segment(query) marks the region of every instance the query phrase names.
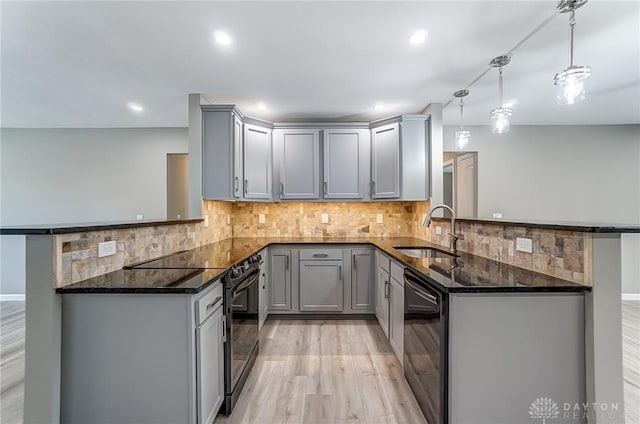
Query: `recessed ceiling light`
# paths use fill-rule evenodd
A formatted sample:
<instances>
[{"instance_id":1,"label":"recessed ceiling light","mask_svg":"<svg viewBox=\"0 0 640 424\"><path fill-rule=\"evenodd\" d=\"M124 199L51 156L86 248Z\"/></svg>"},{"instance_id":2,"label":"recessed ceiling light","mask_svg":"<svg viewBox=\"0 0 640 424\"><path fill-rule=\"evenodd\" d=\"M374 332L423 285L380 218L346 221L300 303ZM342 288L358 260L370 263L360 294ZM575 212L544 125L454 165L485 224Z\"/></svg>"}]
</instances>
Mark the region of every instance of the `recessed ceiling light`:
<instances>
[{"instance_id":1,"label":"recessed ceiling light","mask_svg":"<svg viewBox=\"0 0 640 424\"><path fill-rule=\"evenodd\" d=\"M230 36L227 32L221 30L217 30L215 31L214 32L214 36L215 40L218 44L225 45L229 45L233 42Z\"/></svg>"},{"instance_id":2,"label":"recessed ceiling light","mask_svg":"<svg viewBox=\"0 0 640 424\"><path fill-rule=\"evenodd\" d=\"M267 105L263 102L258 102L257 104L257 108L261 110L265 110L267 109Z\"/></svg>"},{"instance_id":3,"label":"recessed ceiling light","mask_svg":"<svg viewBox=\"0 0 640 424\"><path fill-rule=\"evenodd\" d=\"M131 102L127 103L127 105L128 108L135 112L139 112L143 111L143 107L139 104Z\"/></svg>"},{"instance_id":4,"label":"recessed ceiling light","mask_svg":"<svg viewBox=\"0 0 640 424\"><path fill-rule=\"evenodd\" d=\"M409 39L410 44L420 44L424 42L426 40L427 36L427 31L422 29L418 30L417 30L412 33Z\"/></svg>"},{"instance_id":5,"label":"recessed ceiling light","mask_svg":"<svg viewBox=\"0 0 640 424\"><path fill-rule=\"evenodd\" d=\"M374 107L376 110L380 110L384 109L384 104L379 102L380 103L376 103Z\"/></svg>"}]
</instances>

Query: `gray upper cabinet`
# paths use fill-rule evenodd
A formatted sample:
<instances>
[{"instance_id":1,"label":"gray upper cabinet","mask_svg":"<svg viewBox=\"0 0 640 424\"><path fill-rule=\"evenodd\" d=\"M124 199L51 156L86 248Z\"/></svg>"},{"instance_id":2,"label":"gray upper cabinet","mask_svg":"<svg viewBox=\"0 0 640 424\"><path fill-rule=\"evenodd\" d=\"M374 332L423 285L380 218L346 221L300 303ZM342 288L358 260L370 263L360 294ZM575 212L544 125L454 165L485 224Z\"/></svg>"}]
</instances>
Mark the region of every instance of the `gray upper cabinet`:
<instances>
[{"instance_id":1,"label":"gray upper cabinet","mask_svg":"<svg viewBox=\"0 0 640 424\"><path fill-rule=\"evenodd\" d=\"M292 308L292 301L291 268L292 264L291 257L291 250L272 249L270 253L268 293L269 300L268 305L269 311L290 311Z\"/></svg>"},{"instance_id":2,"label":"gray upper cabinet","mask_svg":"<svg viewBox=\"0 0 640 424\"><path fill-rule=\"evenodd\" d=\"M270 200L272 196L272 129L256 125L244 123L244 141L243 145L244 151L244 180L243 184L244 190L244 199Z\"/></svg>"},{"instance_id":3,"label":"gray upper cabinet","mask_svg":"<svg viewBox=\"0 0 640 424\"><path fill-rule=\"evenodd\" d=\"M342 260L300 260L300 312L307 312L343 311L343 264Z\"/></svg>"},{"instance_id":4,"label":"gray upper cabinet","mask_svg":"<svg viewBox=\"0 0 640 424\"><path fill-rule=\"evenodd\" d=\"M370 123L371 133L372 198L379 199L425 200L431 197L430 158L430 141L428 128L429 122L427 115L416 114L398 116Z\"/></svg>"},{"instance_id":5,"label":"gray upper cabinet","mask_svg":"<svg viewBox=\"0 0 640 424\"><path fill-rule=\"evenodd\" d=\"M243 174L243 125L242 121L238 116L234 114L233 119L233 173L234 177L232 182L234 187L232 189L234 198L240 199L243 198L243 190L242 183L244 179Z\"/></svg>"},{"instance_id":6,"label":"gray upper cabinet","mask_svg":"<svg viewBox=\"0 0 640 424\"><path fill-rule=\"evenodd\" d=\"M387 125L372 129L371 137L372 139L372 166L371 197L375 199L394 198L400 198L400 128L398 123Z\"/></svg>"},{"instance_id":7,"label":"gray upper cabinet","mask_svg":"<svg viewBox=\"0 0 640 424\"><path fill-rule=\"evenodd\" d=\"M274 130L274 144L277 154L279 165L279 197L284 200L301 199L318 199L320 187L320 145L318 129L299 129L279 128Z\"/></svg>"},{"instance_id":8,"label":"gray upper cabinet","mask_svg":"<svg viewBox=\"0 0 640 424\"><path fill-rule=\"evenodd\" d=\"M235 177L239 177L238 184L241 195L242 167L242 123L239 117L239 113L233 105L202 105L202 132L203 136L202 147L202 176L203 198L209 200L226 200L237 197L233 190ZM238 122L241 127L238 131Z\"/></svg>"},{"instance_id":9,"label":"gray upper cabinet","mask_svg":"<svg viewBox=\"0 0 640 424\"><path fill-rule=\"evenodd\" d=\"M370 249L355 249L351 251L352 262L351 275L351 309L353 310L374 311L374 251Z\"/></svg>"},{"instance_id":10,"label":"gray upper cabinet","mask_svg":"<svg viewBox=\"0 0 640 424\"><path fill-rule=\"evenodd\" d=\"M363 129L325 129L323 138L324 156L324 167L323 198L328 199L364 199L368 193L367 189L370 179L370 147L371 143L369 130Z\"/></svg>"}]
</instances>

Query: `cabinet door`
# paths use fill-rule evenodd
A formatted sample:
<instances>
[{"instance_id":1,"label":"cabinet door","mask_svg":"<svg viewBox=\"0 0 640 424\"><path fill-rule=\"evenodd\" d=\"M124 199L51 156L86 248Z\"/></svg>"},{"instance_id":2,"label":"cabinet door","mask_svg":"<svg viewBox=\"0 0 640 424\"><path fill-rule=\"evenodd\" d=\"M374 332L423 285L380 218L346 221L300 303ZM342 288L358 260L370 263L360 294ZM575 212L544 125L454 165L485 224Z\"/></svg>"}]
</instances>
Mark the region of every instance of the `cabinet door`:
<instances>
[{"instance_id":1,"label":"cabinet door","mask_svg":"<svg viewBox=\"0 0 640 424\"><path fill-rule=\"evenodd\" d=\"M269 300L268 305L269 311L290 311L292 307L291 296L291 250L272 250L270 255L269 276L269 282L268 286Z\"/></svg>"},{"instance_id":2,"label":"cabinet door","mask_svg":"<svg viewBox=\"0 0 640 424\"><path fill-rule=\"evenodd\" d=\"M387 338L389 337L389 290L390 292L389 283L389 276L388 272L381 268L378 268L378 281L376 301L376 315L384 333Z\"/></svg>"},{"instance_id":3,"label":"cabinet door","mask_svg":"<svg viewBox=\"0 0 640 424\"><path fill-rule=\"evenodd\" d=\"M369 130L345 129L324 130L324 176L323 191L325 199L363 199L365 195L365 187L369 181L370 167L369 158Z\"/></svg>"},{"instance_id":4,"label":"cabinet door","mask_svg":"<svg viewBox=\"0 0 640 424\"><path fill-rule=\"evenodd\" d=\"M403 364L403 345L404 323L404 286L394 278L390 278L391 283L390 300L389 338L392 347L400 363Z\"/></svg>"},{"instance_id":5,"label":"cabinet door","mask_svg":"<svg viewBox=\"0 0 640 424\"><path fill-rule=\"evenodd\" d=\"M234 118L233 127L233 151L234 155L233 170L234 175L233 182L233 196L236 198L242 198L243 196L242 184L244 179L243 176L243 134L242 121L234 113L233 118Z\"/></svg>"},{"instance_id":6,"label":"cabinet door","mask_svg":"<svg viewBox=\"0 0 640 424\"><path fill-rule=\"evenodd\" d=\"M352 262L351 295L351 310L374 310L374 288L373 284L375 280L373 277L373 250L351 250Z\"/></svg>"},{"instance_id":7,"label":"cabinet door","mask_svg":"<svg viewBox=\"0 0 640 424\"><path fill-rule=\"evenodd\" d=\"M342 261L330 260L311 260L309 261L300 261L300 311L320 312L329 311L343 311L343 270Z\"/></svg>"},{"instance_id":8,"label":"cabinet door","mask_svg":"<svg viewBox=\"0 0 640 424\"><path fill-rule=\"evenodd\" d=\"M196 375L198 419L198 424L208 424L212 423L223 401L224 395L224 388L223 339L222 316L223 308L219 307L206 321L196 328L196 351L197 371Z\"/></svg>"},{"instance_id":9,"label":"cabinet door","mask_svg":"<svg viewBox=\"0 0 640 424\"><path fill-rule=\"evenodd\" d=\"M259 317L259 330L261 330L264 323L268 315L268 302L267 279L267 264L268 260L267 256L267 252L264 250L260 253L263 259L263 262L260 267L259 284L260 285L258 293L259 299L258 313Z\"/></svg>"},{"instance_id":10,"label":"cabinet door","mask_svg":"<svg viewBox=\"0 0 640 424\"><path fill-rule=\"evenodd\" d=\"M278 156L280 175L280 199L318 199L320 187L319 175L320 155L319 130L313 129L279 129L274 131L274 142L277 146L279 152Z\"/></svg>"},{"instance_id":11,"label":"cabinet door","mask_svg":"<svg viewBox=\"0 0 640 424\"><path fill-rule=\"evenodd\" d=\"M271 199L272 169L272 161L271 130L249 124L244 124L244 138L243 142L244 146L244 199Z\"/></svg>"},{"instance_id":12,"label":"cabinet door","mask_svg":"<svg viewBox=\"0 0 640 424\"><path fill-rule=\"evenodd\" d=\"M202 116L202 195L204 199L215 200L228 200L232 198L232 185L234 156L233 149L233 129L234 115L231 110L209 110L203 109Z\"/></svg>"},{"instance_id":13,"label":"cabinet door","mask_svg":"<svg viewBox=\"0 0 640 424\"><path fill-rule=\"evenodd\" d=\"M398 123L388 125L372 129L372 198L400 198L400 128Z\"/></svg>"}]
</instances>

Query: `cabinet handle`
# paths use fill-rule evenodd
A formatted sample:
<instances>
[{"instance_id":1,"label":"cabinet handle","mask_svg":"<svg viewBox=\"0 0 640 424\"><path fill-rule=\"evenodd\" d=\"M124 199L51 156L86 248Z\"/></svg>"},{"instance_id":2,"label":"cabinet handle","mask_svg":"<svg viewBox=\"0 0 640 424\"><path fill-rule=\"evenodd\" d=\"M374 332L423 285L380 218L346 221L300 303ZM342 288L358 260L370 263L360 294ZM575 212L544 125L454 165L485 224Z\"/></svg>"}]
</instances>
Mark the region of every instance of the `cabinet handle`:
<instances>
[{"instance_id":1,"label":"cabinet handle","mask_svg":"<svg viewBox=\"0 0 640 424\"><path fill-rule=\"evenodd\" d=\"M328 257L328 254L323 253L319 253L317 254L313 254L313 257L318 258L324 258Z\"/></svg>"},{"instance_id":2,"label":"cabinet handle","mask_svg":"<svg viewBox=\"0 0 640 424\"><path fill-rule=\"evenodd\" d=\"M248 179L245 179L244 182L244 193L247 194L248 192Z\"/></svg>"},{"instance_id":3,"label":"cabinet handle","mask_svg":"<svg viewBox=\"0 0 640 424\"><path fill-rule=\"evenodd\" d=\"M285 256L285 270L289 270L289 256Z\"/></svg>"},{"instance_id":4,"label":"cabinet handle","mask_svg":"<svg viewBox=\"0 0 640 424\"><path fill-rule=\"evenodd\" d=\"M222 342L226 342L226 315L222 315L221 319L222 331Z\"/></svg>"},{"instance_id":5,"label":"cabinet handle","mask_svg":"<svg viewBox=\"0 0 640 424\"><path fill-rule=\"evenodd\" d=\"M280 182L280 197L282 200L284 193L284 183L282 182Z\"/></svg>"},{"instance_id":6,"label":"cabinet handle","mask_svg":"<svg viewBox=\"0 0 640 424\"><path fill-rule=\"evenodd\" d=\"M236 177L234 177L234 191L237 192L239 188L239 179L236 175Z\"/></svg>"},{"instance_id":7,"label":"cabinet handle","mask_svg":"<svg viewBox=\"0 0 640 424\"><path fill-rule=\"evenodd\" d=\"M266 275L264 272L262 275L263 278L263 282L262 289L266 289Z\"/></svg>"},{"instance_id":8,"label":"cabinet handle","mask_svg":"<svg viewBox=\"0 0 640 424\"><path fill-rule=\"evenodd\" d=\"M355 271L357 267L356 254L353 254L353 268Z\"/></svg>"},{"instance_id":9,"label":"cabinet handle","mask_svg":"<svg viewBox=\"0 0 640 424\"><path fill-rule=\"evenodd\" d=\"M327 181L324 181L324 194L327 195L328 188L328 184Z\"/></svg>"},{"instance_id":10,"label":"cabinet handle","mask_svg":"<svg viewBox=\"0 0 640 424\"><path fill-rule=\"evenodd\" d=\"M343 280L342 267L342 265L339 265L339 279L342 283Z\"/></svg>"},{"instance_id":11,"label":"cabinet handle","mask_svg":"<svg viewBox=\"0 0 640 424\"><path fill-rule=\"evenodd\" d=\"M385 298L388 299L390 298L389 289L389 282L387 281L385 281L385 288L384 286L385 294Z\"/></svg>"},{"instance_id":12,"label":"cabinet handle","mask_svg":"<svg viewBox=\"0 0 640 424\"><path fill-rule=\"evenodd\" d=\"M206 306L206 310L208 310L212 308L219 303L222 299L222 297L221 296L217 296L214 301L210 303Z\"/></svg>"},{"instance_id":13,"label":"cabinet handle","mask_svg":"<svg viewBox=\"0 0 640 424\"><path fill-rule=\"evenodd\" d=\"M375 193L375 181L372 181L371 184L371 195L372 197Z\"/></svg>"}]
</instances>

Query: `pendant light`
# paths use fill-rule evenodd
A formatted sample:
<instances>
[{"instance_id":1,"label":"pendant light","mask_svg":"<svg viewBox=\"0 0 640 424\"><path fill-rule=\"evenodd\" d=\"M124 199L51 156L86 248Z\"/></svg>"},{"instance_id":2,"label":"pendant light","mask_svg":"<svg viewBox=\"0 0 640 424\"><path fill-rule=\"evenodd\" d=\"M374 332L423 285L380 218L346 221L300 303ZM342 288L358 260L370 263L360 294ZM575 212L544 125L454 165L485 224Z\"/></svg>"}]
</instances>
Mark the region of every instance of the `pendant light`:
<instances>
[{"instance_id":1,"label":"pendant light","mask_svg":"<svg viewBox=\"0 0 640 424\"><path fill-rule=\"evenodd\" d=\"M489 113L492 120L492 129L493 133L507 133L510 129L509 117L512 115L512 109L504 106L503 100L502 79L502 67L507 65L510 61L510 56L506 55L502 55L491 60L490 67L499 67L499 87L500 105Z\"/></svg>"},{"instance_id":2,"label":"pendant light","mask_svg":"<svg viewBox=\"0 0 640 424\"><path fill-rule=\"evenodd\" d=\"M582 66L574 65L574 37L575 15L575 10L584 5L588 0L561 0L557 6L558 13L570 13L569 23L570 29L570 66L555 75L554 80L554 84L558 86L559 90L557 98L560 105L570 105L584 100L585 96L584 81L590 77L591 71L590 66Z\"/></svg>"},{"instance_id":3,"label":"pendant light","mask_svg":"<svg viewBox=\"0 0 640 424\"><path fill-rule=\"evenodd\" d=\"M460 128L454 133L456 145L458 149L462 150L468 143L470 138L471 132L468 130L464 129L463 112L464 103L463 102L463 98L469 94L469 91L465 89L455 91L454 96L460 99Z\"/></svg>"}]
</instances>

